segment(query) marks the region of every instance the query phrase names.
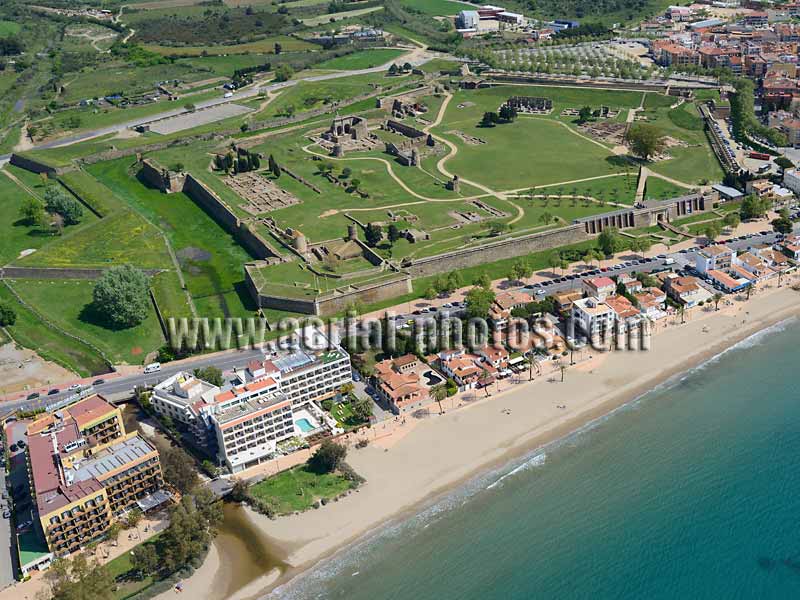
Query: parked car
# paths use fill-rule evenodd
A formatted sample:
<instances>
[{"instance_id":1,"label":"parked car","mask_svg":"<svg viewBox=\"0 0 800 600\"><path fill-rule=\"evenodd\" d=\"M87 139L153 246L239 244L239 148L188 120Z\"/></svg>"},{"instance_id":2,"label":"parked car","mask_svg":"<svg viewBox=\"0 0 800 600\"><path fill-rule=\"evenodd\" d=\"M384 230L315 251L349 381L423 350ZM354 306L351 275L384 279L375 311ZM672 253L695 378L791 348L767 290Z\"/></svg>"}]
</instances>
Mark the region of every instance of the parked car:
<instances>
[{"instance_id":1,"label":"parked car","mask_svg":"<svg viewBox=\"0 0 800 600\"><path fill-rule=\"evenodd\" d=\"M38 392L33 392L27 396L27 400L34 400L39 398L40 397L40 393Z\"/></svg>"},{"instance_id":2,"label":"parked car","mask_svg":"<svg viewBox=\"0 0 800 600\"><path fill-rule=\"evenodd\" d=\"M68 391L77 391L81 389L83 387L79 384L73 384L69 386Z\"/></svg>"},{"instance_id":3,"label":"parked car","mask_svg":"<svg viewBox=\"0 0 800 600\"><path fill-rule=\"evenodd\" d=\"M92 382L93 387L94 386L97 386L102 385L106 383L104 379L100 378L102 379L97 379Z\"/></svg>"},{"instance_id":4,"label":"parked car","mask_svg":"<svg viewBox=\"0 0 800 600\"><path fill-rule=\"evenodd\" d=\"M17 526L17 531L21 531L31 526L33 521L29 520L22 523Z\"/></svg>"},{"instance_id":5,"label":"parked car","mask_svg":"<svg viewBox=\"0 0 800 600\"><path fill-rule=\"evenodd\" d=\"M2 514L3 518L7 519L10 518L11 514L12 513L8 510L4 510Z\"/></svg>"},{"instance_id":6,"label":"parked car","mask_svg":"<svg viewBox=\"0 0 800 600\"><path fill-rule=\"evenodd\" d=\"M54 395L59 393L60 391L59 389L55 388L51 389L50 389L47 394L50 395Z\"/></svg>"}]
</instances>

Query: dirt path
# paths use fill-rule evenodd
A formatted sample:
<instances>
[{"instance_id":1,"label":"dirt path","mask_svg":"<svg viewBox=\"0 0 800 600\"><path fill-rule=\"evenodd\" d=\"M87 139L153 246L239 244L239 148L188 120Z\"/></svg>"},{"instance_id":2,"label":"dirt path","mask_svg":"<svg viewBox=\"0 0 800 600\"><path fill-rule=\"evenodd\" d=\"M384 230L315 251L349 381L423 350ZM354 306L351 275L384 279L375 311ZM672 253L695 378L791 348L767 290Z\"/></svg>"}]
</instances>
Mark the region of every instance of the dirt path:
<instances>
[{"instance_id":1,"label":"dirt path","mask_svg":"<svg viewBox=\"0 0 800 600\"><path fill-rule=\"evenodd\" d=\"M43 202L43 200L36 192L20 180L12 173L6 169L3 169L2 172L10 179L33 197Z\"/></svg>"}]
</instances>

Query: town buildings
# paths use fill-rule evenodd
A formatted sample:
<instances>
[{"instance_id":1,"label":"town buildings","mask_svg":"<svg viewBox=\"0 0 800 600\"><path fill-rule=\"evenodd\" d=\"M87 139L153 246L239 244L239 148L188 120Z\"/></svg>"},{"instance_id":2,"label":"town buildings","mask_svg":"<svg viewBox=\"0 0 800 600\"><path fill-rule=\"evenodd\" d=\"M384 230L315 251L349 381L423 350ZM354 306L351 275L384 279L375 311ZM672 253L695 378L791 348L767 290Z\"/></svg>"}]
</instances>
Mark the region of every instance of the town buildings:
<instances>
[{"instance_id":1,"label":"town buildings","mask_svg":"<svg viewBox=\"0 0 800 600\"><path fill-rule=\"evenodd\" d=\"M35 498L38 521L35 526L40 530L53 557L64 556L76 551L104 535L115 520L129 511L136 509L146 511L161 505L170 499L170 493L165 491L158 450L136 432L127 433L119 409L108 403L102 396L94 395L35 420L27 428L28 457L31 488Z\"/></svg>"},{"instance_id":2,"label":"town buildings","mask_svg":"<svg viewBox=\"0 0 800 600\"><path fill-rule=\"evenodd\" d=\"M336 396L344 385L352 381L350 358L345 350L325 339L323 343L302 348L298 345L286 352L251 362L241 369L235 370L229 382L221 387L213 386L187 373L178 373L154 387L151 404L157 413L179 423L189 442L205 452L234 473L255 465L275 454L280 443L294 437L307 437L327 429L336 430L335 422L318 406L323 400Z\"/></svg>"}]
</instances>

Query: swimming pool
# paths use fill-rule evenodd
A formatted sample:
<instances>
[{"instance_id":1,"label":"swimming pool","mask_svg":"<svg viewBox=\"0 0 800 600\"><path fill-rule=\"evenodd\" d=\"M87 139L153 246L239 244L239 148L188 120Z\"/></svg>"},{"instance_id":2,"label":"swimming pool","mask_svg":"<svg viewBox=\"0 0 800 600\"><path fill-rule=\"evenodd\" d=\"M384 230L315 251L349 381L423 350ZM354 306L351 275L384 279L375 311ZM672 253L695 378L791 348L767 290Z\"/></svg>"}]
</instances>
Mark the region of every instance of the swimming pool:
<instances>
[{"instance_id":1,"label":"swimming pool","mask_svg":"<svg viewBox=\"0 0 800 600\"><path fill-rule=\"evenodd\" d=\"M303 433L307 433L315 428L307 418L301 418L294 422L297 426Z\"/></svg>"}]
</instances>

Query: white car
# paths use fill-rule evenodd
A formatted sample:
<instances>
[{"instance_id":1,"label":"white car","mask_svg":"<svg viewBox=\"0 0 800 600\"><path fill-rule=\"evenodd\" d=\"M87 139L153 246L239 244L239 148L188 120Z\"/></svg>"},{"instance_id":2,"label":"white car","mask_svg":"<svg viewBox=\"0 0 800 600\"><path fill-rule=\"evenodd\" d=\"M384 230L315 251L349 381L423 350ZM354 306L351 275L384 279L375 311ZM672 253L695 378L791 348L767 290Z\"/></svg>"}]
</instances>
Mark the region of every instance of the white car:
<instances>
[{"instance_id":1,"label":"white car","mask_svg":"<svg viewBox=\"0 0 800 600\"><path fill-rule=\"evenodd\" d=\"M233 93L231 92L226 92L223 97L225 98L229 98L233 97Z\"/></svg>"},{"instance_id":2,"label":"white car","mask_svg":"<svg viewBox=\"0 0 800 600\"><path fill-rule=\"evenodd\" d=\"M69 385L68 391L75 391L80 390L82 386L79 384L74 384L70 386Z\"/></svg>"}]
</instances>

